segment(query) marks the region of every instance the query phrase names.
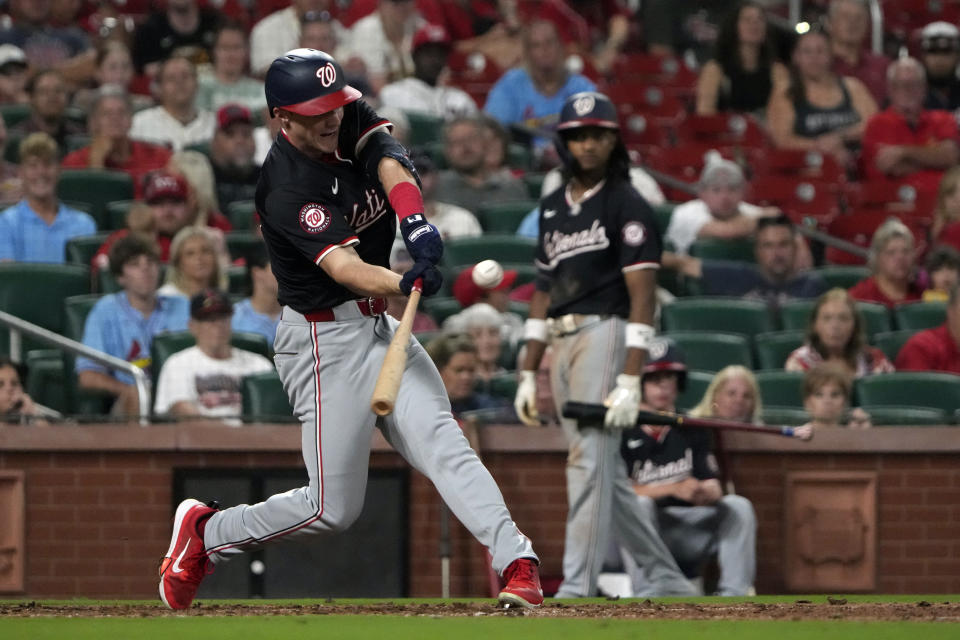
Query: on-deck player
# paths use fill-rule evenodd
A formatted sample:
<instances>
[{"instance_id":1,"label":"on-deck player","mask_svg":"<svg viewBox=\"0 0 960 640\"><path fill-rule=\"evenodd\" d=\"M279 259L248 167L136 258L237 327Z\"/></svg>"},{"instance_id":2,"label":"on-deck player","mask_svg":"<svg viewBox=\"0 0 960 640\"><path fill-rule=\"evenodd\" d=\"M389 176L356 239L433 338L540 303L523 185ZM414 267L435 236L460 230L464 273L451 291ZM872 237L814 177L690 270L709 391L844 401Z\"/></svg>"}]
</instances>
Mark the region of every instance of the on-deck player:
<instances>
[{"instance_id":1,"label":"on-deck player","mask_svg":"<svg viewBox=\"0 0 960 640\"><path fill-rule=\"evenodd\" d=\"M514 525L496 483L471 448L453 418L441 378L417 340L411 338L407 363L393 413L379 421L368 407L373 387L397 322L385 314L385 296L409 294L416 279L422 279L424 296L436 293L443 281L436 267L443 250L438 230L426 221L415 171L403 147L389 135L390 124L360 99L360 92L346 84L341 66L325 52L298 48L276 59L268 70L264 88L271 113L283 126L263 165L255 199L283 307L275 343L277 369L302 428L302 450L310 485L270 497L265 502L219 510L189 498L176 509L171 543L161 566L159 592L164 603L177 610L189 606L210 566L274 540L342 531L360 515L368 475L369 445L374 425L409 463L432 480L446 504L492 555L494 567L507 579L499 601L529 607L543 602L536 557L529 539ZM414 266L401 277L389 270L388 258L395 233L394 212Z\"/></svg>"},{"instance_id":2,"label":"on-deck player","mask_svg":"<svg viewBox=\"0 0 960 640\"><path fill-rule=\"evenodd\" d=\"M561 420L570 448L567 464L568 512L563 564L564 578L556 597L588 597L596 594L598 577L613 527L615 534L654 583L662 586L664 595L689 595L697 592L684 577L650 523L642 519L619 453L621 429L635 424L640 404L640 376L648 344L653 337L654 294L662 244L651 209L629 182L629 157L619 134L617 109L604 94L583 91L568 98L561 110L557 146L564 163L564 185L541 200L537 257L538 276L524 332L528 347L515 400L516 413L528 425L537 426L535 372L549 340L553 351L551 380L558 416L565 401L606 402L605 428L578 431L576 420Z\"/></svg>"}]
</instances>

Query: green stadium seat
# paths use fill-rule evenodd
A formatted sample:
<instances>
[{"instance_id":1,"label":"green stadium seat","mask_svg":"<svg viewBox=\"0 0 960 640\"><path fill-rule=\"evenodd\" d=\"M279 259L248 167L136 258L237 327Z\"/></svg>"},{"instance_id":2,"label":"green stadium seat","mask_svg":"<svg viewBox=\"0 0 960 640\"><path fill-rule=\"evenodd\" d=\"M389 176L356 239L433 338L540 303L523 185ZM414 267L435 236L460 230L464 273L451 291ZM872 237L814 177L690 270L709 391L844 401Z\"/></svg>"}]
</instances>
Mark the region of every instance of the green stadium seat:
<instances>
[{"instance_id":1,"label":"green stadium seat","mask_svg":"<svg viewBox=\"0 0 960 640\"><path fill-rule=\"evenodd\" d=\"M755 373L762 400L764 405L803 408L802 388L804 372L782 371L759 371Z\"/></svg>"},{"instance_id":2,"label":"green stadium seat","mask_svg":"<svg viewBox=\"0 0 960 640\"><path fill-rule=\"evenodd\" d=\"M168 358L178 352L195 345L195 337L188 331L158 333L154 338L151 350L152 365L151 370L155 390L160 371ZM262 355L267 358L272 358L272 354L267 340L263 335L249 332L232 332L231 343L234 347Z\"/></svg>"},{"instance_id":3,"label":"green stadium seat","mask_svg":"<svg viewBox=\"0 0 960 640\"><path fill-rule=\"evenodd\" d=\"M526 171L532 169L533 159L532 149L527 145L516 143L512 143L508 145L506 162L509 168Z\"/></svg>"},{"instance_id":4,"label":"green stadium seat","mask_svg":"<svg viewBox=\"0 0 960 640\"><path fill-rule=\"evenodd\" d=\"M262 245L264 241L261 237L251 231L235 231L224 234L225 243L231 260L234 260L245 257L251 248Z\"/></svg>"},{"instance_id":5,"label":"green stadium seat","mask_svg":"<svg viewBox=\"0 0 960 640\"><path fill-rule=\"evenodd\" d=\"M494 259L504 263L533 263L536 244L536 240L507 234L489 234L480 237L451 239L445 243L443 261L447 266L466 266L473 265L485 259Z\"/></svg>"},{"instance_id":6,"label":"green stadium seat","mask_svg":"<svg viewBox=\"0 0 960 640\"><path fill-rule=\"evenodd\" d=\"M881 349L890 361L894 362L901 348L916 332L912 330L902 330L900 331L882 332L874 335L872 341L873 345Z\"/></svg>"},{"instance_id":7,"label":"green stadium seat","mask_svg":"<svg viewBox=\"0 0 960 640\"><path fill-rule=\"evenodd\" d=\"M256 203L252 200L230 202L227 206L225 212L235 231L249 231L253 229L253 222L256 212Z\"/></svg>"},{"instance_id":8,"label":"green stadium seat","mask_svg":"<svg viewBox=\"0 0 960 640\"><path fill-rule=\"evenodd\" d=\"M538 202L534 200L518 200L505 202L480 205L476 210L477 217L485 233L492 234L512 234L516 232L520 224L529 212L538 206Z\"/></svg>"},{"instance_id":9,"label":"green stadium seat","mask_svg":"<svg viewBox=\"0 0 960 640\"><path fill-rule=\"evenodd\" d=\"M117 200L106 203L106 214L104 230L113 230L126 228L127 215L131 207L136 201L134 200Z\"/></svg>"},{"instance_id":10,"label":"green stadium seat","mask_svg":"<svg viewBox=\"0 0 960 640\"><path fill-rule=\"evenodd\" d=\"M228 293L233 295L244 296L248 295L246 279L246 268L243 266L230 265L227 270L228 282Z\"/></svg>"},{"instance_id":11,"label":"green stadium seat","mask_svg":"<svg viewBox=\"0 0 960 640\"><path fill-rule=\"evenodd\" d=\"M665 202L663 203L652 207L656 217L658 228L661 234L661 236L665 234L670 222L676 203Z\"/></svg>"},{"instance_id":12,"label":"green stadium seat","mask_svg":"<svg viewBox=\"0 0 960 640\"><path fill-rule=\"evenodd\" d=\"M661 321L666 332L694 330L727 332L750 335L775 330L774 320L766 304L761 301L729 297L692 297L678 299L668 305L664 305L661 312Z\"/></svg>"},{"instance_id":13,"label":"green stadium seat","mask_svg":"<svg viewBox=\"0 0 960 640\"><path fill-rule=\"evenodd\" d=\"M870 276L870 272L869 267L853 265L827 265L811 270L811 274L819 275L826 283L829 288L839 288L848 289L860 281Z\"/></svg>"},{"instance_id":14,"label":"green stadium seat","mask_svg":"<svg viewBox=\"0 0 960 640\"><path fill-rule=\"evenodd\" d=\"M438 325L442 325L443 321L447 318L461 311L463 306L454 297L433 296L432 297L422 298L421 303L424 312L430 315Z\"/></svg>"},{"instance_id":15,"label":"green stadium seat","mask_svg":"<svg viewBox=\"0 0 960 640\"><path fill-rule=\"evenodd\" d=\"M791 331L779 331L756 334L753 339L755 347L758 368L773 370L783 369L787 358L793 350L802 346L805 336L803 331L789 330Z\"/></svg>"},{"instance_id":16,"label":"green stadium seat","mask_svg":"<svg viewBox=\"0 0 960 640\"><path fill-rule=\"evenodd\" d=\"M429 342L434 339L442 335L442 331L438 330L433 331L423 331L414 333L413 336L420 342L421 346L426 347Z\"/></svg>"},{"instance_id":17,"label":"green stadium seat","mask_svg":"<svg viewBox=\"0 0 960 640\"><path fill-rule=\"evenodd\" d=\"M755 263L753 243L752 239L730 239L700 238L692 244L689 251L690 255L703 259L716 260L726 260Z\"/></svg>"},{"instance_id":18,"label":"green stadium seat","mask_svg":"<svg viewBox=\"0 0 960 640\"><path fill-rule=\"evenodd\" d=\"M134 186L132 177L125 172L99 169L69 169L61 172L57 187L58 196L65 201L74 201L90 204L89 212L97 222L98 229L109 229L110 222L107 213L107 204L113 201L134 199Z\"/></svg>"},{"instance_id":19,"label":"green stadium seat","mask_svg":"<svg viewBox=\"0 0 960 640\"><path fill-rule=\"evenodd\" d=\"M30 117L31 111L31 104L9 103L0 105L0 115L3 119L7 129L11 128Z\"/></svg>"},{"instance_id":20,"label":"green stadium seat","mask_svg":"<svg viewBox=\"0 0 960 640\"><path fill-rule=\"evenodd\" d=\"M762 411L762 419L764 424L771 425L799 426L809 422L809 416L804 409L795 407L771 406L764 405Z\"/></svg>"},{"instance_id":21,"label":"green stadium seat","mask_svg":"<svg viewBox=\"0 0 960 640\"><path fill-rule=\"evenodd\" d=\"M76 151L90 145L92 138L91 136L84 134L71 134L66 137L64 144L65 150L64 148L65 153Z\"/></svg>"},{"instance_id":22,"label":"green stadium seat","mask_svg":"<svg viewBox=\"0 0 960 640\"><path fill-rule=\"evenodd\" d=\"M77 385L75 370L75 364L76 358L68 352L62 352L63 371L70 373L66 376L65 387L67 412L71 414L88 415L102 415L108 413L113 398L105 393L86 390L80 390ZM82 342L86 318L95 304L102 296L98 294L86 294L68 297L64 302L64 336L78 342Z\"/></svg>"},{"instance_id":23,"label":"green stadium seat","mask_svg":"<svg viewBox=\"0 0 960 640\"><path fill-rule=\"evenodd\" d=\"M421 112L411 111L406 111L405 114L410 125L409 136L409 145L412 147L421 147L429 143L442 140L444 121L441 117Z\"/></svg>"},{"instance_id":24,"label":"green stadium seat","mask_svg":"<svg viewBox=\"0 0 960 640\"><path fill-rule=\"evenodd\" d=\"M516 395L516 391L518 386L517 375L515 371L506 372L492 377L488 385L480 385L486 386L488 394L495 397L507 399L512 402Z\"/></svg>"},{"instance_id":25,"label":"green stadium seat","mask_svg":"<svg viewBox=\"0 0 960 640\"><path fill-rule=\"evenodd\" d=\"M514 313L520 316L525 320L528 318L529 310L529 304L524 302L518 301L510 301L508 304L508 311Z\"/></svg>"},{"instance_id":26,"label":"green stadium seat","mask_svg":"<svg viewBox=\"0 0 960 640\"><path fill-rule=\"evenodd\" d=\"M862 408L870 415L873 426L935 426L946 425L950 423L950 418L943 409L899 406L867 406Z\"/></svg>"},{"instance_id":27,"label":"green stadium seat","mask_svg":"<svg viewBox=\"0 0 960 640\"><path fill-rule=\"evenodd\" d=\"M523 177L523 181L527 187L529 196L532 199L539 202L541 196L543 184L546 174L542 172L526 172Z\"/></svg>"},{"instance_id":28,"label":"green stadium seat","mask_svg":"<svg viewBox=\"0 0 960 640\"><path fill-rule=\"evenodd\" d=\"M56 333L62 333L64 328L63 302L68 296L90 293L90 271L88 267L73 264L17 263L0 263L0 310L8 313ZM22 336L22 355L33 349L50 348L47 344ZM4 327L0 332L0 353L9 353L9 332Z\"/></svg>"},{"instance_id":29,"label":"green stadium seat","mask_svg":"<svg viewBox=\"0 0 960 640\"><path fill-rule=\"evenodd\" d=\"M664 336L672 339L683 351L688 368L711 372L716 372L729 365L741 365L751 369L753 365L749 338L741 334L710 331L679 331L677 332L667 332Z\"/></svg>"},{"instance_id":30,"label":"green stadium seat","mask_svg":"<svg viewBox=\"0 0 960 640\"><path fill-rule=\"evenodd\" d=\"M4 146L3 153L3 159L7 162L15 165L19 163L19 146L24 136L19 135L15 132L8 132L8 137Z\"/></svg>"},{"instance_id":31,"label":"green stadium seat","mask_svg":"<svg viewBox=\"0 0 960 640\"><path fill-rule=\"evenodd\" d=\"M106 240L109 234L105 232L87 236L80 236L72 238L66 243L65 252L66 263L89 267L92 259L100 247Z\"/></svg>"},{"instance_id":32,"label":"green stadium seat","mask_svg":"<svg viewBox=\"0 0 960 640\"><path fill-rule=\"evenodd\" d=\"M27 371L25 390L34 402L57 411L64 415L68 410L65 392L64 362L59 349L38 349L28 352L24 360Z\"/></svg>"},{"instance_id":33,"label":"green stadium seat","mask_svg":"<svg viewBox=\"0 0 960 640\"><path fill-rule=\"evenodd\" d=\"M857 308L863 319L863 326L867 337L871 338L878 333L891 331L892 325L890 313L887 307L879 303L857 302ZM810 321L810 316L816 301L811 299L788 301L781 306L780 311L783 329L790 330L806 330Z\"/></svg>"},{"instance_id":34,"label":"green stadium seat","mask_svg":"<svg viewBox=\"0 0 960 640\"><path fill-rule=\"evenodd\" d=\"M900 406L938 408L948 413L955 411L960 405L960 375L932 372L897 372L867 376L859 379L854 383L857 402L862 406Z\"/></svg>"},{"instance_id":35,"label":"green stadium seat","mask_svg":"<svg viewBox=\"0 0 960 640\"><path fill-rule=\"evenodd\" d=\"M245 421L262 422L297 422L295 418L286 393L276 371L268 371L246 376L242 379L241 386L243 416Z\"/></svg>"},{"instance_id":36,"label":"green stadium seat","mask_svg":"<svg viewBox=\"0 0 960 640\"><path fill-rule=\"evenodd\" d=\"M895 321L898 329L916 331L938 327L946 321L947 302L916 302L897 305L893 311Z\"/></svg>"},{"instance_id":37,"label":"green stadium seat","mask_svg":"<svg viewBox=\"0 0 960 640\"><path fill-rule=\"evenodd\" d=\"M677 407L678 411L688 411L698 404L702 399L714 375L713 373L709 372L690 370L687 374L686 388L679 395L677 401Z\"/></svg>"}]
</instances>

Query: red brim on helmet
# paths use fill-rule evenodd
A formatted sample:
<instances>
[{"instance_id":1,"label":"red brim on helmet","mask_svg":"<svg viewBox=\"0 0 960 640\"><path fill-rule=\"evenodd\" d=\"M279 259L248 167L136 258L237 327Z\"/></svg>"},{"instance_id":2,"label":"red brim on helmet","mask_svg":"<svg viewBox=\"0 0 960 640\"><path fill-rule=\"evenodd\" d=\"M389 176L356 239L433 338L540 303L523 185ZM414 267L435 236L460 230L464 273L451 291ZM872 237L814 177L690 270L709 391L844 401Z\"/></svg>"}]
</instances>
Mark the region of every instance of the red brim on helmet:
<instances>
[{"instance_id":1,"label":"red brim on helmet","mask_svg":"<svg viewBox=\"0 0 960 640\"><path fill-rule=\"evenodd\" d=\"M324 114L357 100L362 97L362 93L358 90L346 84L341 90L330 94L318 97L299 103L291 105L277 105L277 107L300 115L309 116L316 116Z\"/></svg>"},{"instance_id":2,"label":"red brim on helmet","mask_svg":"<svg viewBox=\"0 0 960 640\"><path fill-rule=\"evenodd\" d=\"M593 118L582 118L582 119L567 121L558 125L556 129L559 131L575 128L589 127L591 126L619 130L619 123L610 120Z\"/></svg>"}]
</instances>

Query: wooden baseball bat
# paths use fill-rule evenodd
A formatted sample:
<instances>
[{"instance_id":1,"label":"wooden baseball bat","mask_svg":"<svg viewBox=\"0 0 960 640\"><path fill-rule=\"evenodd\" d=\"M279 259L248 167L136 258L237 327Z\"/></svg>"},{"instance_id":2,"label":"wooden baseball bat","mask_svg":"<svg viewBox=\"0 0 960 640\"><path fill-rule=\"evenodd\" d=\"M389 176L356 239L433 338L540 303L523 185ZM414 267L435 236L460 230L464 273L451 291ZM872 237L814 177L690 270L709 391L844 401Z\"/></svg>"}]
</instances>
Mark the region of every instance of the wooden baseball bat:
<instances>
[{"instance_id":1,"label":"wooden baseball bat","mask_svg":"<svg viewBox=\"0 0 960 640\"><path fill-rule=\"evenodd\" d=\"M389 415L393 410L407 358L407 349L410 339L414 318L417 311L421 293L422 283L418 278L413 286L400 322L388 347L373 393L371 401L371 408L379 416Z\"/></svg>"},{"instance_id":2,"label":"wooden baseball bat","mask_svg":"<svg viewBox=\"0 0 960 640\"><path fill-rule=\"evenodd\" d=\"M710 418L699 418L666 412L641 410L638 415L637 424L678 427L684 426L726 430L748 431L795 438L795 427L780 425L765 426L736 421ZM577 419L582 427L602 427L607 408L601 404L568 401L563 406L563 417Z\"/></svg>"}]
</instances>

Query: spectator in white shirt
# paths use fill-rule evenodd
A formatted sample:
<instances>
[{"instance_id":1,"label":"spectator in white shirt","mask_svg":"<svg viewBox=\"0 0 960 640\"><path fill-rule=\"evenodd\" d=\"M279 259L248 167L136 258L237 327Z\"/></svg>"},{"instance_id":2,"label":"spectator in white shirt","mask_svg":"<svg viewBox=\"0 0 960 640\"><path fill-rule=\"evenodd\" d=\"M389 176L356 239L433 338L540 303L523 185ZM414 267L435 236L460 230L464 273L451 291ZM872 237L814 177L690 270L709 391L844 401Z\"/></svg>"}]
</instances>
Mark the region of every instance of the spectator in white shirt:
<instances>
[{"instance_id":1,"label":"spectator in white shirt","mask_svg":"<svg viewBox=\"0 0 960 640\"><path fill-rule=\"evenodd\" d=\"M235 348L230 345L231 333L232 304L224 292L214 289L207 289L191 298L189 329L196 339L196 345L172 355L163 365L158 380L155 410L158 415L168 414L180 418L212 418L232 426L240 426L242 409L241 384L244 376L271 370L274 365L261 355Z\"/></svg>"},{"instance_id":2,"label":"spectator in white shirt","mask_svg":"<svg viewBox=\"0 0 960 640\"><path fill-rule=\"evenodd\" d=\"M214 111L227 104L241 104L251 110L258 110L267 106L262 82L246 75L249 56L249 48L246 31L240 23L232 22L224 22L217 30L212 49L213 64L210 68L200 73L198 80L198 92L196 104L198 108Z\"/></svg>"},{"instance_id":3,"label":"spectator in white shirt","mask_svg":"<svg viewBox=\"0 0 960 640\"><path fill-rule=\"evenodd\" d=\"M353 26L348 37L341 39L346 55L347 66L351 68L353 59L359 59L364 65L367 78L376 93L389 82L411 75L414 69L411 55L413 35L423 21L417 13L414 0L379 0L377 10L357 21Z\"/></svg>"},{"instance_id":4,"label":"spectator in white shirt","mask_svg":"<svg viewBox=\"0 0 960 640\"><path fill-rule=\"evenodd\" d=\"M293 0L290 7L272 13L261 20L251 29L250 42L250 62L251 72L257 76L263 76L274 59L297 47L301 36L301 22L308 13L329 13L332 4L331 0ZM347 31L335 20L331 21L337 31ZM332 55L334 51L326 51ZM335 56L339 61L341 56Z\"/></svg>"},{"instance_id":5,"label":"spectator in white shirt","mask_svg":"<svg viewBox=\"0 0 960 640\"><path fill-rule=\"evenodd\" d=\"M402 109L406 111L423 113L450 120L459 116L472 115L479 109L471 96L459 88L438 85L441 75L446 68L452 42L447 32L442 26L427 24L420 28L414 36L412 47L414 75L388 84L381 91L379 96L382 104Z\"/></svg>"},{"instance_id":6,"label":"spectator in white shirt","mask_svg":"<svg viewBox=\"0 0 960 640\"><path fill-rule=\"evenodd\" d=\"M213 135L215 127L215 115L209 111L197 109L195 105L198 88L196 68L188 58L173 55L162 63L156 77L158 106L140 111L133 116L130 138L169 146L176 152L189 145L209 142Z\"/></svg>"}]
</instances>

